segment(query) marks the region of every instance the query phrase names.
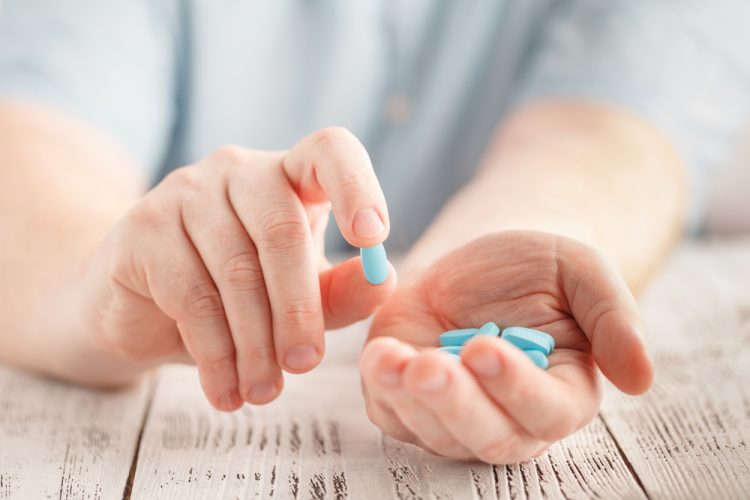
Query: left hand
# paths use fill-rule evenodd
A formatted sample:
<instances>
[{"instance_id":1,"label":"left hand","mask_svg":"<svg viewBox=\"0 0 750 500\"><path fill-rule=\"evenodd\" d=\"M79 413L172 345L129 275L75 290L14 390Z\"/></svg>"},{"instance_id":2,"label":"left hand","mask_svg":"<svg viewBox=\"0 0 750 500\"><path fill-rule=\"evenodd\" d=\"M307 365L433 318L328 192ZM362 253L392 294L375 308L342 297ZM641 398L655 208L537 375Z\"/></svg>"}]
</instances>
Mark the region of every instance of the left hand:
<instances>
[{"instance_id":1,"label":"left hand","mask_svg":"<svg viewBox=\"0 0 750 500\"><path fill-rule=\"evenodd\" d=\"M488 235L451 252L413 279L407 281L376 314L360 364L368 415L388 435L420 446L433 453L459 459L475 459L498 464L518 462L540 455L554 442L581 428L595 416L602 398L597 367L621 390L633 394L645 392L652 382L652 368L643 343L637 305L620 275L592 248L571 239L538 232L510 231ZM497 338L480 337L471 340L462 351L461 362L432 348L439 346L438 335L447 329L477 327L491 319L501 326L524 326L543 330L555 337L556 345L547 371L539 370L519 349Z\"/></svg>"}]
</instances>

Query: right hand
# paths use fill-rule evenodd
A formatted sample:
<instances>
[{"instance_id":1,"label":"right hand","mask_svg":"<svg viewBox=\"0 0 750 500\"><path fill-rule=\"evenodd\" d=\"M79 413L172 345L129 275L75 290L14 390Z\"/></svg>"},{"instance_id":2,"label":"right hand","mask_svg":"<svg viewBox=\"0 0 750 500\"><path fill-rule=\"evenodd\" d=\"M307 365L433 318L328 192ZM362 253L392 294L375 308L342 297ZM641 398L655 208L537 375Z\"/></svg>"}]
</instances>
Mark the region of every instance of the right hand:
<instances>
[{"instance_id":1,"label":"right hand","mask_svg":"<svg viewBox=\"0 0 750 500\"><path fill-rule=\"evenodd\" d=\"M82 277L84 330L100 348L141 366L176 360L193 360L197 365L203 389L211 403L220 410L236 410L245 401L258 404L269 402L280 393L283 383L281 369L295 373L307 372L319 363L324 351L323 329L341 327L366 317L392 294L396 284L395 271L391 267L388 280L377 287L366 282L357 257L333 267L324 259L323 236L331 209L346 241L357 247L368 247L383 242L389 233L389 222L385 200L364 147L346 129L332 128L313 133L287 152L254 151L233 146L224 147L198 163L177 169L141 199L115 226L94 257Z\"/></svg>"}]
</instances>

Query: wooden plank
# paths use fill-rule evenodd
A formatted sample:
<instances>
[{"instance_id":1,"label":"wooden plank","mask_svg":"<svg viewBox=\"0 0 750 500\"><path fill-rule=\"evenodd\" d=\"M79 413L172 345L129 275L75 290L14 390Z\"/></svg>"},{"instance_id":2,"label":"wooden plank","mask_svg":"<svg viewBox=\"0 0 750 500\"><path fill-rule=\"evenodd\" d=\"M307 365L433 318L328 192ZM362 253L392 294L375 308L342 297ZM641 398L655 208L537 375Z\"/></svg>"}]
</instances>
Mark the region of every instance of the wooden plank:
<instances>
[{"instance_id":1,"label":"wooden plank","mask_svg":"<svg viewBox=\"0 0 750 500\"><path fill-rule=\"evenodd\" d=\"M123 391L113 392L93 391L21 372L0 368L0 499L75 498L98 499L122 498L143 421L149 393L149 384L144 383Z\"/></svg>"},{"instance_id":2,"label":"wooden plank","mask_svg":"<svg viewBox=\"0 0 750 500\"><path fill-rule=\"evenodd\" d=\"M750 498L750 367L750 241L686 246L671 260L644 298L644 310L649 331L648 341L656 357L656 385L644 398L628 398L609 387L601 413L643 483L648 494L656 498Z\"/></svg>"},{"instance_id":3,"label":"wooden plank","mask_svg":"<svg viewBox=\"0 0 750 500\"><path fill-rule=\"evenodd\" d=\"M233 414L222 414L211 409L204 399L194 369L187 367L167 367L161 374L143 436L133 490L133 498L211 498L382 499L386 498L415 499L573 498L577 497L640 498L644 496L600 419L561 443L540 459L509 467L493 467L485 464L458 462L432 456L415 447L386 438L367 420L360 391L356 360L367 326L361 324L347 330L328 334L329 352L322 366L309 375L288 377L285 392L277 402L264 407L246 407Z\"/></svg>"},{"instance_id":4,"label":"wooden plank","mask_svg":"<svg viewBox=\"0 0 750 500\"><path fill-rule=\"evenodd\" d=\"M355 361L366 325L329 335L329 355L321 368L306 376L290 378L283 398L275 404L227 415L212 411L203 399L193 368L171 367L164 371L143 438L132 498L172 497L293 498L561 498L581 497L638 498L644 495L627 467L633 467L649 495L655 498L750 498L750 451L747 446L750 423L750 394L745 384L750 378L750 242L688 246L675 255L645 296L642 304L657 365L657 385L645 398L630 398L608 389L600 419L554 447L542 458L508 468L450 461L430 456L415 447L384 438L365 418ZM122 495L149 393L146 384L118 393L95 392L0 368L0 498L118 498ZM622 461L618 445L630 462Z\"/></svg>"}]
</instances>

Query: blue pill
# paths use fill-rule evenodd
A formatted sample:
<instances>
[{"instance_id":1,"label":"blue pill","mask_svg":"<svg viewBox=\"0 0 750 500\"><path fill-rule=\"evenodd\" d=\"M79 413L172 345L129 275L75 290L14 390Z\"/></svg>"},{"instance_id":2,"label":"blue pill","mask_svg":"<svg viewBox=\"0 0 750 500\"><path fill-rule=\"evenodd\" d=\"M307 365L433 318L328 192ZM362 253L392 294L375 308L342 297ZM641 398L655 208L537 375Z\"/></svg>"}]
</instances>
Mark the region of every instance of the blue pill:
<instances>
[{"instance_id":1,"label":"blue pill","mask_svg":"<svg viewBox=\"0 0 750 500\"><path fill-rule=\"evenodd\" d=\"M468 328L464 329L449 330L441 334L439 338L441 346L460 346L464 344L474 336L480 330L476 328Z\"/></svg>"},{"instance_id":2,"label":"blue pill","mask_svg":"<svg viewBox=\"0 0 750 500\"><path fill-rule=\"evenodd\" d=\"M387 280L388 274L388 262L386 252L382 243L375 246L367 248L361 248L360 253L363 271L368 282L375 285L381 284Z\"/></svg>"},{"instance_id":3,"label":"blue pill","mask_svg":"<svg viewBox=\"0 0 750 500\"><path fill-rule=\"evenodd\" d=\"M478 330L477 335L481 335L496 336L500 333L500 329L495 323L490 321L482 325Z\"/></svg>"},{"instance_id":4,"label":"blue pill","mask_svg":"<svg viewBox=\"0 0 750 500\"><path fill-rule=\"evenodd\" d=\"M504 329L502 333L501 338L511 343L522 350L537 351L542 351L546 357L554 350L554 338L545 332L528 328L520 327L510 327Z\"/></svg>"},{"instance_id":5,"label":"blue pill","mask_svg":"<svg viewBox=\"0 0 750 500\"><path fill-rule=\"evenodd\" d=\"M459 355L462 348L462 346L458 345L453 345L451 346L447 346L439 347L438 350L444 352L446 352L452 354Z\"/></svg>"},{"instance_id":6,"label":"blue pill","mask_svg":"<svg viewBox=\"0 0 750 500\"><path fill-rule=\"evenodd\" d=\"M542 352L538 350L524 350L523 352L540 368L545 370L548 368L549 364L547 356Z\"/></svg>"}]
</instances>

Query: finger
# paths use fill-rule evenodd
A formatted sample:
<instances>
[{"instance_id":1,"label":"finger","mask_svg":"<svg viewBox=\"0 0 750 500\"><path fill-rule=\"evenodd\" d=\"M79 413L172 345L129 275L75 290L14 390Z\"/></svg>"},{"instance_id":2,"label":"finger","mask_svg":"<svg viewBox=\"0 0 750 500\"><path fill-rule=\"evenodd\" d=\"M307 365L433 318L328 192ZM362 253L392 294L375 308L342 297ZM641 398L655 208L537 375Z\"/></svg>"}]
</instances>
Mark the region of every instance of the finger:
<instances>
[{"instance_id":1,"label":"finger","mask_svg":"<svg viewBox=\"0 0 750 500\"><path fill-rule=\"evenodd\" d=\"M653 369L644 344L640 315L636 301L616 269L597 253L576 243L565 242L565 245L577 246L573 249L567 247L558 250L560 276L573 316L591 342L594 357L605 376L623 391L632 394L644 393L651 385L653 380Z\"/></svg>"},{"instance_id":2,"label":"finger","mask_svg":"<svg viewBox=\"0 0 750 500\"><path fill-rule=\"evenodd\" d=\"M318 204L309 204L305 205L305 210L311 229L318 259L318 271L322 272L332 267L325 255L325 236L330 216L330 203L320 203Z\"/></svg>"},{"instance_id":3,"label":"finger","mask_svg":"<svg viewBox=\"0 0 750 500\"><path fill-rule=\"evenodd\" d=\"M381 344L374 357L367 362L363 374L368 386L370 398L381 402L395 413L399 420L417 439L416 443L434 453L453 458L464 459L472 456L468 450L454 439L436 415L406 391L401 384L401 376L404 369L417 354L415 349L394 339L384 343L380 337Z\"/></svg>"},{"instance_id":4,"label":"finger","mask_svg":"<svg viewBox=\"0 0 750 500\"><path fill-rule=\"evenodd\" d=\"M369 317L379 305L385 302L394 293L397 283L395 268L389 265L389 271L387 281L378 286L372 286L363 275L359 256L332 267L320 275L320 285L326 328L331 329L339 328Z\"/></svg>"},{"instance_id":5,"label":"finger","mask_svg":"<svg viewBox=\"0 0 750 500\"><path fill-rule=\"evenodd\" d=\"M153 215L146 209L137 207L129 219L134 226L129 233L142 236L131 243L134 264L143 269L139 293L152 299L161 310L176 322L186 349L197 365L202 386L210 402L218 409L228 411L238 408L242 403L238 390L238 379L236 371L234 346L226 319L220 295L212 279L181 226L173 223L153 224ZM153 230L143 230L149 227Z\"/></svg>"},{"instance_id":6,"label":"finger","mask_svg":"<svg viewBox=\"0 0 750 500\"><path fill-rule=\"evenodd\" d=\"M256 248L225 197L224 184L218 181L212 190L207 190L183 203L183 214L186 230L218 289L220 294L235 347L240 394L246 402L258 404L270 402L280 393L283 382L280 368L276 360L271 325L271 314L262 270Z\"/></svg>"},{"instance_id":7,"label":"finger","mask_svg":"<svg viewBox=\"0 0 750 500\"><path fill-rule=\"evenodd\" d=\"M418 354L403 371L403 382L406 390L435 413L453 437L472 452L479 459L488 463L503 464L512 463L528 458L544 443L531 437L486 396L474 378L461 363L433 349Z\"/></svg>"},{"instance_id":8,"label":"finger","mask_svg":"<svg viewBox=\"0 0 750 500\"><path fill-rule=\"evenodd\" d=\"M404 425L394 411L384 402L370 398L365 400L367 415L371 422L376 426L385 434L399 441L412 444L419 446L421 441Z\"/></svg>"},{"instance_id":9,"label":"finger","mask_svg":"<svg viewBox=\"0 0 750 500\"><path fill-rule=\"evenodd\" d=\"M303 207L275 160L263 156L250 168L238 168L233 170L233 178L229 178L227 188L231 205L256 245L271 306L274 344L278 360L286 371L296 373L306 372L318 364L324 351L323 339L324 323L320 293L317 256L308 221Z\"/></svg>"},{"instance_id":10,"label":"finger","mask_svg":"<svg viewBox=\"0 0 750 500\"><path fill-rule=\"evenodd\" d=\"M367 413L371 421L385 433L398 440L414 444L418 442L416 436L406 428L392 409L382 401L375 399L371 393L371 387L374 383L371 365L376 362L382 349L397 341L389 337L380 337L367 343L364 348L359 363L361 380Z\"/></svg>"},{"instance_id":11,"label":"finger","mask_svg":"<svg viewBox=\"0 0 750 500\"><path fill-rule=\"evenodd\" d=\"M353 134L342 128L332 127L317 132L303 139L283 159L284 171L304 202L318 202L330 200L336 221L344 238L352 245L358 247L370 247L382 242L388 237L389 221L385 199L366 150Z\"/></svg>"},{"instance_id":12,"label":"finger","mask_svg":"<svg viewBox=\"0 0 750 500\"><path fill-rule=\"evenodd\" d=\"M529 434L543 441L552 442L562 439L580 428L595 416L601 397L597 383L596 370L590 355L579 351L559 349L550 356L550 367L548 371L540 370L523 352L507 342L495 338L479 337L468 342L461 353L462 362L473 374L486 393Z\"/></svg>"}]
</instances>

